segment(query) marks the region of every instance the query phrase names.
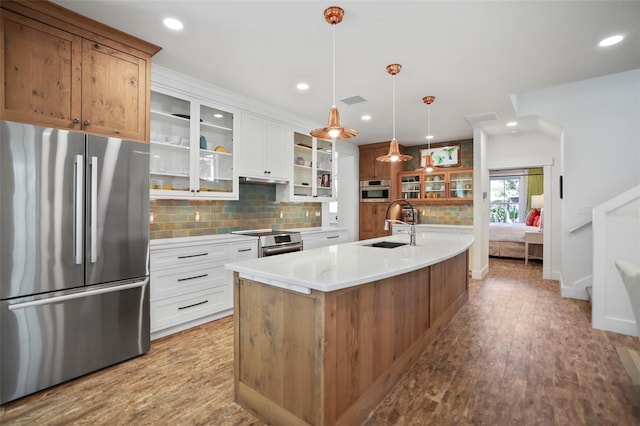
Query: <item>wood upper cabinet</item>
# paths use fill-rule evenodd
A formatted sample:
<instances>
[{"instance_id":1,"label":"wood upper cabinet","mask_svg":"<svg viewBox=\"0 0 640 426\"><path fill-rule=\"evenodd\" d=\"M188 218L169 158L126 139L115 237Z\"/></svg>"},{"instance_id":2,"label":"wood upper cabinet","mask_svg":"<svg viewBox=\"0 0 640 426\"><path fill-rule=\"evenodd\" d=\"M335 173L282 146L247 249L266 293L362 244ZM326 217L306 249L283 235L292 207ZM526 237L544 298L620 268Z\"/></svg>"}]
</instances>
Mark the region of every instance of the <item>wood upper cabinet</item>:
<instances>
[{"instance_id":1,"label":"wood upper cabinet","mask_svg":"<svg viewBox=\"0 0 640 426\"><path fill-rule=\"evenodd\" d=\"M82 114L81 123L84 130L105 135L113 135L122 138L129 138L146 140L148 133L147 124L148 116L146 111L149 107L146 99L147 87L146 76L150 61L119 51L108 46L87 40L83 40L82 47L82 65L83 69L82 82Z\"/></svg>"},{"instance_id":2,"label":"wood upper cabinet","mask_svg":"<svg viewBox=\"0 0 640 426\"><path fill-rule=\"evenodd\" d=\"M81 107L81 65L82 39L72 34L7 11L0 9L3 30L2 45L4 53L2 67L3 74L1 118L23 122L30 122L55 127L80 129ZM73 123L74 117L79 123Z\"/></svg>"},{"instance_id":3,"label":"wood upper cabinet","mask_svg":"<svg viewBox=\"0 0 640 426\"><path fill-rule=\"evenodd\" d=\"M360 146L360 181L371 180L390 180L392 176L391 163L377 161L376 158L388 154L388 142L383 145L377 144L362 146Z\"/></svg>"},{"instance_id":4,"label":"wood upper cabinet","mask_svg":"<svg viewBox=\"0 0 640 426\"><path fill-rule=\"evenodd\" d=\"M121 138L147 141L149 133L149 87L151 58L160 48L70 11L47 1L27 2L3 1L0 10L1 31L0 44L0 71L3 83L0 87L0 118Z\"/></svg>"}]
</instances>

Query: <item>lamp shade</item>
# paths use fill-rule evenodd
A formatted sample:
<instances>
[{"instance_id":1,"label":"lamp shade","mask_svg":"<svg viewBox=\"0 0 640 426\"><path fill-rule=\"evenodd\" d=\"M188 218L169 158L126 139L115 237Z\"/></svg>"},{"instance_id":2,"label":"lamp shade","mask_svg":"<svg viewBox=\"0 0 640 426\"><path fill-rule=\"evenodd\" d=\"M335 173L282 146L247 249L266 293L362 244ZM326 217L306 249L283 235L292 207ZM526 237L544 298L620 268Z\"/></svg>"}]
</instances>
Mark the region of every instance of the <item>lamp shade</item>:
<instances>
[{"instance_id":1,"label":"lamp shade","mask_svg":"<svg viewBox=\"0 0 640 426\"><path fill-rule=\"evenodd\" d=\"M533 195L531 198L531 206L532 208L541 209L544 207L544 195Z\"/></svg>"}]
</instances>

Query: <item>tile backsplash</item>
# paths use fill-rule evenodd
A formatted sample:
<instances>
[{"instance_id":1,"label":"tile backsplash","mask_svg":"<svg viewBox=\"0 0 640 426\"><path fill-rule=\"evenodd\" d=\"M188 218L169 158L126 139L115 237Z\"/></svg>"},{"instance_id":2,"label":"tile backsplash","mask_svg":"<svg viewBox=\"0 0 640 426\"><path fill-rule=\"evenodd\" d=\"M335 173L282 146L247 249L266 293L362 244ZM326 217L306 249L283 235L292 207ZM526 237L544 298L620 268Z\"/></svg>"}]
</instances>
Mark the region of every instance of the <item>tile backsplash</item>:
<instances>
[{"instance_id":1,"label":"tile backsplash","mask_svg":"<svg viewBox=\"0 0 640 426\"><path fill-rule=\"evenodd\" d=\"M415 205L419 212L419 224L426 224L451 225L473 225L473 203L469 203L465 204L445 205L437 205L433 204L427 205Z\"/></svg>"},{"instance_id":2,"label":"tile backsplash","mask_svg":"<svg viewBox=\"0 0 640 426\"><path fill-rule=\"evenodd\" d=\"M239 200L173 200L151 199L150 206L150 238L155 239L230 233L228 232L237 230L277 228L281 229L292 228L318 227L322 225L321 211L321 203L303 202L288 203L275 201L275 184L250 184L240 183L239 188Z\"/></svg>"}]
</instances>

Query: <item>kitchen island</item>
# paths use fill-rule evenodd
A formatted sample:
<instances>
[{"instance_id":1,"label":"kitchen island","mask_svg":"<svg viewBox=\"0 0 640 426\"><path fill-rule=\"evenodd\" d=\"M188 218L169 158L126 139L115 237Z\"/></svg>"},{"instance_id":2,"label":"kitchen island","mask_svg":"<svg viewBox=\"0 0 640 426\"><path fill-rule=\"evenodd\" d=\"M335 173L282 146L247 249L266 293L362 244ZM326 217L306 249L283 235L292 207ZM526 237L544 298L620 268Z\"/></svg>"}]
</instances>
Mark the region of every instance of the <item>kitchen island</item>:
<instances>
[{"instance_id":1,"label":"kitchen island","mask_svg":"<svg viewBox=\"0 0 640 426\"><path fill-rule=\"evenodd\" d=\"M404 245L390 249L368 246L379 241L408 242L408 236L400 235L227 264L227 268L234 271L234 316L235 338L234 369L236 402L270 424L352 425L361 424L468 299L468 248L473 242L473 236L462 234L420 233L416 246Z\"/></svg>"}]
</instances>

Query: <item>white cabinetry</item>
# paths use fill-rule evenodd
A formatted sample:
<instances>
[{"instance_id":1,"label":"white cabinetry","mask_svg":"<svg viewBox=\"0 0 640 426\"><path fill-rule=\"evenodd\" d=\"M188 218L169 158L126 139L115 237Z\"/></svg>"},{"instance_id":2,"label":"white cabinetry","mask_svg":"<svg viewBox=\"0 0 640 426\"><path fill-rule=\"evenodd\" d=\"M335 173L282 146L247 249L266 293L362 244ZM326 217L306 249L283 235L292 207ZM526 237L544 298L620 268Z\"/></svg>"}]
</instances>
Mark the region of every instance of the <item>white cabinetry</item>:
<instances>
[{"instance_id":1,"label":"white cabinetry","mask_svg":"<svg viewBox=\"0 0 640 426\"><path fill-rule=\"evenodd\" d=\"M333 142L315 138L301 132L294 131L292 140L293 148L290 159L293 169L293 179L288 188L279 188L279 199L294 201L312 201L316 202L329 201L335 199L335 178L333 157L334 153Z\"/></svg>"},{"instance_id":2,"label":"white cabinetry","mask_svg":"<svg viewBox=\"0 0 640 426\"><path fill-rule=\"evenodd\" d=\"M303 250L307 250L339 244L347 242L347 229L337 229L335 230L323 230L315 232L302 232L301 234L303 241Z\"/></svg>"},{"instance_id":3,"label":"white cabinetry","mask_svg":"<svg viewBox=\"0 0 640 426\"><path fill-rule=\"evenodd\" d=\"M154 339L232 314L233 305L233 288L232 273L224 269L225 263L236 260L248 259L257 257L257 239L251 237L226 235L220 236L178 238L163 240L151 240L151 298L151 335Z\"/></svg>"},{"instance_id":4,"label":"white cabinetry","mask_svg":"<svg viewBox=\"0 0 640 426\"><path fill-rule=\"evenodd\" d=\"M197 95L186 89L182 90L174 80L165 83L163 77L156 77L156 81L152 83L150 117L150 195L154 198L164 198L181 199L189 198L212 199L238 199L238 180L235 172L236 152L234 132L237 127L239 113L231 108L217 104L213 99L204 98L206 91Z\"/></svg>"},{"instance_id":5,"label":"white cabinetry","mask_svg":"<svg viewBox=\"0 0 640 426\"><path fill-rule=\"evenodd\" d=\"M290 171L288 159L290 132L286 126L271 120L253 114L242 112L241 139L238 149L238 176L279 179L284 180L290 180Z\"/></svg>"}]
</instances>

